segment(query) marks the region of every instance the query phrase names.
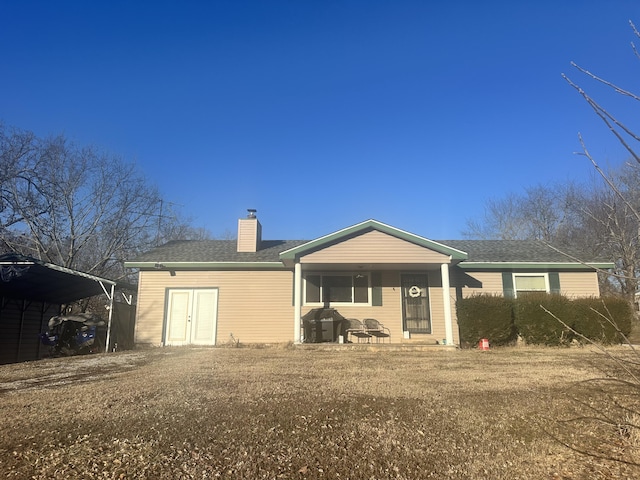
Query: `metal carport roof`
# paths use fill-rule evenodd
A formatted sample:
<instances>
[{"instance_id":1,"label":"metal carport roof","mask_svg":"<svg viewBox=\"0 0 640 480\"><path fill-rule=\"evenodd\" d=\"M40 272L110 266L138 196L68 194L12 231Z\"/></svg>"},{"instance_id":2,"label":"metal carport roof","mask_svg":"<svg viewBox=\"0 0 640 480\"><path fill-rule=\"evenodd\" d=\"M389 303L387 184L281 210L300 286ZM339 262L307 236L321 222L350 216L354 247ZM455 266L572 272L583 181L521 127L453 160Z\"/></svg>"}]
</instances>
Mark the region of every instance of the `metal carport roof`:
<instances>
[{"instance_id":1,"label":"metal carport roof","mask_svg":"<svg viewBox=\"0 0 640 480\"><path fill-rule=\"evenodd\" d=\"M114 293L117 282L49 263L30 257L15 253L0 255L0 296L9 298L42 301L52 304L64 304L103 293L109 298L108 322L105 352L109 351Z\"/></svg>"},{"instance_id":2,"label":"metal carport roof","mask_svg":"<svg viewBox=\"0 0 640 480\"><path fill-rule=\"evenodd\" d=\"M31 300L40 300L55 304L63 304L104 293L108 293L112 286L117 285L114 281L59 266L16 253L0 255L0 295L12 298L17 298Z\"/></svg>"}]
</instances>

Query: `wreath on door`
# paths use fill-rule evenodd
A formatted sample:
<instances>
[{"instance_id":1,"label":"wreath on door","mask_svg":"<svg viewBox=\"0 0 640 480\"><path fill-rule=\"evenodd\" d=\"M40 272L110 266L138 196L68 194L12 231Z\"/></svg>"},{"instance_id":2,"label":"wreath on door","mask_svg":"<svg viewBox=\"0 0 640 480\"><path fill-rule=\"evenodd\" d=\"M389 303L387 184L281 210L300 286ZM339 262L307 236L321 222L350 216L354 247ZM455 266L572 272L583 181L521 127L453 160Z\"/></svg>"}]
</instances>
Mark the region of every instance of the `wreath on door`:
<instances>
[{"instance_id":1,"label":"wreath on door","mask_svg":"<svg viewBox=\"0 0 640 480\"><path fill-rule=\"evenodd\" d=\"M421 294L421 289L419 286L415 285L414 285L410 287L408 291L410 297L415 298L419 297Z\"/></svg>"}]
</instances>

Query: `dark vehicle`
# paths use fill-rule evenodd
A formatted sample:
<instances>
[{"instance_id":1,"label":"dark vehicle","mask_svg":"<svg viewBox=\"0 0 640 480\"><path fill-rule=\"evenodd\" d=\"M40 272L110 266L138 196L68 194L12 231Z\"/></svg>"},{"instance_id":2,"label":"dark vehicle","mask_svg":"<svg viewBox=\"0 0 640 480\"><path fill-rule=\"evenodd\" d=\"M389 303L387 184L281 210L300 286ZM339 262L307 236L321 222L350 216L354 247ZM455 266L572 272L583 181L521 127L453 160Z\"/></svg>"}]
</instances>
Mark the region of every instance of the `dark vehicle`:
<instances>
[{"instance_id":1,"label":"dark vehicle","mask_svg":"<svg viewBox=\"0 0 640 480\"><path fill-rule=\"evenodd\" d=\"M48 331L40 335L41 342L51 348L51 354L54 356L67 356L99 352L103 351L106 339L106 322L94 314L84 313L71 315L61 316L55 316L50 319L48 323Z\"/></svg>"}]
</instances>

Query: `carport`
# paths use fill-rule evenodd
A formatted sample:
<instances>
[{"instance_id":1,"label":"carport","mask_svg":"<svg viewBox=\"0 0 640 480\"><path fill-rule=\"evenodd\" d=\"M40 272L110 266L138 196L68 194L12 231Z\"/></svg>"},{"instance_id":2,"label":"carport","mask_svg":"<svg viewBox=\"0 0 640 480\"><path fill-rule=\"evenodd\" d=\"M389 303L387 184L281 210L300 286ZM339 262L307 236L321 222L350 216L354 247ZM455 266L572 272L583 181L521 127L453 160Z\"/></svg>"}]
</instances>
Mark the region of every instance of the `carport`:
<instances>
[{"instance_id":1,"label":"carport","mask_svg":"<svg viewBox=\"0 0 640 480\"><path fill-rule=\"evenodd\" d=\"M107 336L105 351L110 349L116 282L106 279L49 263L16 253L0 255L0 363L11 363L37 359L42 357L44 350L39 341L39 334L46 330L48 319L52 316L60 314L61 305L65 305L78 300L105 293L109 302ZM132 297L123 294L126 304L131 305Z\"/></svg>"}]
</instances>

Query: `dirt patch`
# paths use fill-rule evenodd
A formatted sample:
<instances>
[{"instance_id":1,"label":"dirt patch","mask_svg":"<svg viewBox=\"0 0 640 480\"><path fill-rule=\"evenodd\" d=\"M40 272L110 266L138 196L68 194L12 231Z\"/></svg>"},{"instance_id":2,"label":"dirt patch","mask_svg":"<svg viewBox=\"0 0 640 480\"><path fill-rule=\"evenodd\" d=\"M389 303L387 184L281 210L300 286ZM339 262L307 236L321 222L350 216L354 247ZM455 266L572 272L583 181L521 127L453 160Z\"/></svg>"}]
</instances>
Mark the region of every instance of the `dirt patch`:
<instances>
[{"instance_id":1,"label":"dirt patch","mask_svg":"<svg viewBox=\"0 0 640 480\"><path fill-rule=\"evenodd\" d=\"M567 387L598 376L602 358L587 349L509 349L489 351L399 352L344 350L175 348L46 361L0 367L0 406L4 417L0 429L0 476L7 478L372 478L484 478L507 479L576 478L637 478L635 467L608 459L585 456L560 444L563 432L587 437L600 446L616 446L603 452L634 459L630 432L595 430L590 424L565 423L579 412L577 399L595 407L603 399L595 389L575 390Z\"/></svg>"},{"instance_id":2,"label":"dirt patch","mask_svg":"<svg viewBox=\"0 0 640 480\"><path fill-rule=\"evenodd\" d=\"M33 388L53 388L73 383L115 375L136 368L150 361L153 356L148 352L120 352L107 355L103 354L49 359L33 362L0 366L0 393L16 391Z\"/></svg>"}]
</instances>

